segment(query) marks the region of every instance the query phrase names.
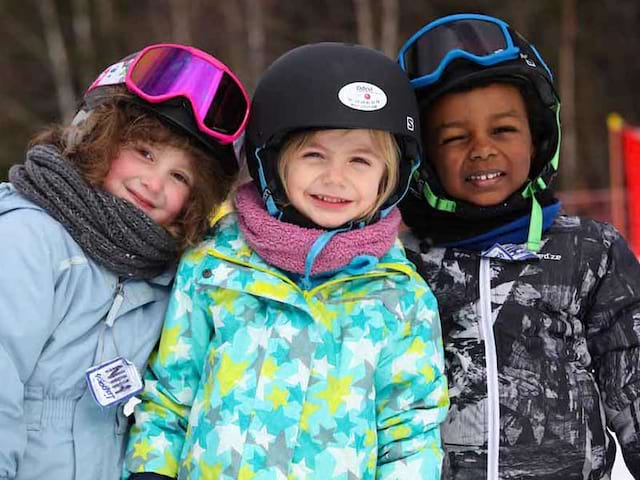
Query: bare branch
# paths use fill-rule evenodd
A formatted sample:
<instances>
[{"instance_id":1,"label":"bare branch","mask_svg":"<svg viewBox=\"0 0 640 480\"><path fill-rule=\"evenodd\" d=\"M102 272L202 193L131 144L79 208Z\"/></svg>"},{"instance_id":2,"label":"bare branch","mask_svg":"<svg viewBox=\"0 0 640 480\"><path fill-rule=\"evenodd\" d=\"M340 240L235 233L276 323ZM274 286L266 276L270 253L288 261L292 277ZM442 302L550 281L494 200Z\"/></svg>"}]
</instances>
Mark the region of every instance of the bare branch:
<instances>
[{"instance_id":1,"label":"bare branch","mask_svg":"<svg viewBox=\"0 0 640 480\"><path fill-rule=\"evenodd\" d=\"M243 79L249 78L246 50L246 46L240 39L246 38L243 30L244 16L239 2L231 1L220 10L224 18L222 22L226 28L227 36L229 40L226 44L228 51L228 55L230 59L229 66Z\"/></svg>"},{"instance_id":2,"label":"bare branch","mask_svg":"<svg viewBox=\"0 0 640 480\"><path fill-rule=\"evenodd\" d=\"M108 41L101 42L101 49L109 59L115 56L114 40L112 39L117 38L118 34L115 30L116 20L116 16L114 8L113 0L100 0L95 2L97 10L97 16L99 23L99 29L102 39L108 39Z\"/></svg>"},{"instance_id":3,"label":"bare branch","mask_svg":"<svg viewBox=\"0 0 640 480\"><path fill-rule=\"evenodd\" d=\"M374 31L374 27L372 9L370 0L353 0L353 4L355 12L358 36L358 43L370 47L375 48Z\"/></svg>"},{"instance_id":4,"label":"bare branch","mask_svg":"<svg viewBox=\"0 0 640 480\"><path fill-rule=\"evenodd\" d=\"M381 38L381 48L384 53L391 58L394 58L397 52L397 47L399 24L399 15L398 0L382 0Z\"/></svg>"},{"instance_id":5,"label":"bare branch","mask_svg":"<svg viewBox=\"0 0 640 480\"><path fill-rule=\"evenodd\" d=\"M191 2L186 2L182 0L170 0L170 11L171 19L172 37L176 42L186 44L191 44L192 40L190 14L189 6Z\"/></svg>"},{"instance_id":6,"label":"bare branch","mask_svg":"<svg viewBox=\"0 0 640 480\"><path fill-rule=\"evenodd\" d=\"M75 111L74 93L71 80L69 58L65 47L63 38L59 23L58 15L55 4L53 0L39 0L37 4L43 21L45 38L47 45L47 50L53 73L60 116L64 122L70 121Z\"/></svg>"},{"instance_id":7,"label":"bare branch","mask_svg":"<svg viewBox=\"0 0 640 480\"><path fill-rule=\"evenodd\" d=\"M90 10L88 0L73 0L72 9L72 23L75 40L75 44L78 51L80 63L78 70L80 73L80 79L83 87L88 86L92 79L94 64L95 47L92 36Z\"/></svg>"},{"instance_id":8,"label":"bare branch","mask_svg":"<svg viewBox=\"0 0 640 480\"><path fill-rule=\"evenodd\" d=\"M32 31L27 29L13 18L6 16L0 16L1 20L2 30L13 38L13 44L17 45L26 51L27 54L33 58L39 59L43 57L44 45L42 39L37 34Z\"/></svg>"},{"instance_id":9,"label":"bare branch","mask_svg":"<svg viewBox=\"0 0 640 480\"><path fill-rule=\"evenodd\" d=\"M249 50L251 73L250 77L254 82L265 68L265 48L266 44L265 35L265 29L263 13L263 4L262 0L245 0L246 7L247 31L247 39Z\"/></svg>"},{"instance_id":10,"label":"bare branch","mask_svg":"<svg viewBox=\"0 0 640 480\"><path fill-rule=\"evenodd\" d=\"M575 184L581 182L577 178L579 174L576 168L577 154L575 103L575 55L577 31L577 21L576 0L563 0L562 27L562 35L560 47L560 62L559 66L560 72L559 78L560 96L562 100L562 136L561 153L563 172L563 179L567 179L574 184L569 187L574 188L581 186Z\"/></svg>"}]
</instances>

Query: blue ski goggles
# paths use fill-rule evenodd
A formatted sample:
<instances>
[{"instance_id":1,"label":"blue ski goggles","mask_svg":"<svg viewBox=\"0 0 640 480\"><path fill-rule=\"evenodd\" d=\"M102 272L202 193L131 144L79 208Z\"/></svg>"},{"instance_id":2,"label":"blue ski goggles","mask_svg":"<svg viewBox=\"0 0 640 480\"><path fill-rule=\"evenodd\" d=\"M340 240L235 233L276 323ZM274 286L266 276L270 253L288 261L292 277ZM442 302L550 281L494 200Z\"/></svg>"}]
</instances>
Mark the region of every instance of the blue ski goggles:
<instances>
[{"instance_id":1,"label":"blue ski goggles","mask_svg":"<svg viewBox=\"0 0 640 480\"><path fill-rule=\"evenodd\" d=\"M513 38L508 24L494 17L476 14L456 14L439 19L426 25L412 36L401 48L398 55L398 63L407 74L414 89L428 86L437 82L449 64L456 59L465 59L483 66L490 66L517 59L522 51ZM529 45L539 62L553 79L551 72L533 45Z\"/></svg>"}]
</instances>

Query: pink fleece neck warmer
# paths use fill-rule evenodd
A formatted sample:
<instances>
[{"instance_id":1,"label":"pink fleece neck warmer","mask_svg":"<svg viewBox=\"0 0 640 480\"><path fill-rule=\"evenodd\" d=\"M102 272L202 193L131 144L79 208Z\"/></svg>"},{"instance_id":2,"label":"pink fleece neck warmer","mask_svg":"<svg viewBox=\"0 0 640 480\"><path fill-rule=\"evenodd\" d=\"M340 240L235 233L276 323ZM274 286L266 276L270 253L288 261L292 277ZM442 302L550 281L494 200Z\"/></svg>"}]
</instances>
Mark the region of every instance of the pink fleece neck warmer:
<instances>
[{"instance_id":1,"label":"pink fleece neck warmer","mask_svg":"<svg viewBox=\"0 0 640 480\"><path fill-rule=\"evenodd\" d=\"M239 188L235 197L240 229L250 247L260 255L267 263L286 271L301 274L305 274L305 261L313 244L326 230L304 228L296 225L280 221L270 216L254 186L249 183ZM397 235L401 218L398 209L394 208L385 218L363 228L336 233L319 253L312 264L311 275L321 274L343 268L358 256L371 256L380 258L390 249Z\"/></svg>"}]
</instances>

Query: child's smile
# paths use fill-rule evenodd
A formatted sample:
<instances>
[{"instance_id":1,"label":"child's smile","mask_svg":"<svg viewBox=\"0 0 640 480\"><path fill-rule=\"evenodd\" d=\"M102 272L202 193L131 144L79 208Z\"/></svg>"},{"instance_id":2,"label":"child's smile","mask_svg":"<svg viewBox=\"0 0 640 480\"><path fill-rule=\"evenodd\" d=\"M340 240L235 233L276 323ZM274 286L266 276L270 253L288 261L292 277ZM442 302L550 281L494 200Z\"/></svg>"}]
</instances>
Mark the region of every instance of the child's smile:
<instances>
[{"instance_id":1,"label":"child's smile","mask_svg":"<svg viewBox=\"0 0 640 480\"><path fill-rule=\"evenodd\" d=\"M326 195L318 194L310 194L312 199L319 207L324 208L334 208L338 209L350 205L351 201L343 198Z\"/></svg>"},{"instance_id":2,"label":"child's smile","mask_svg":"<svg viewBox=\"0 0 640 480\"><path fill-rule=\"evenodd\" d=\"M437 101L427 116L426 138L428 157L433 163L442 185L450 196L481 206L491 206L503 202L526 182L534 152L525 104L519 89L509 84L495 83L484 87L476 87L471 90L447 94Z\"/></svg>"}]
</instances>

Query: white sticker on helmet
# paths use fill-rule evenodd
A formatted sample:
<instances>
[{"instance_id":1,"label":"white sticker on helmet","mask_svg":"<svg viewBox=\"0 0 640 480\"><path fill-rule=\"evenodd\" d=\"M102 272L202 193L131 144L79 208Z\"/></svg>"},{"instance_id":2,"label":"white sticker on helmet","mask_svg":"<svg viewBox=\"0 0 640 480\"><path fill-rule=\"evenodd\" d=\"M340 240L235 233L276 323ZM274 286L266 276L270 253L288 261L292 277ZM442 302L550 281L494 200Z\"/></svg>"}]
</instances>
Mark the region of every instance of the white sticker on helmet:
<instances>
[{"instance_id":1,"label":"white sticker on helmet","mask_svg":"<svg viewBox=\"0 0 640 480\"><path fill-rule=\"evenodd\" d=\"M338 93L339 100L346 106L353 109L363 111L374 111L382 109L387 103L387 97L384 91L375 85L367 82L353 82L342 87Z\"/></svg>"}]
</instances>

